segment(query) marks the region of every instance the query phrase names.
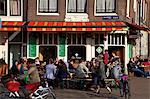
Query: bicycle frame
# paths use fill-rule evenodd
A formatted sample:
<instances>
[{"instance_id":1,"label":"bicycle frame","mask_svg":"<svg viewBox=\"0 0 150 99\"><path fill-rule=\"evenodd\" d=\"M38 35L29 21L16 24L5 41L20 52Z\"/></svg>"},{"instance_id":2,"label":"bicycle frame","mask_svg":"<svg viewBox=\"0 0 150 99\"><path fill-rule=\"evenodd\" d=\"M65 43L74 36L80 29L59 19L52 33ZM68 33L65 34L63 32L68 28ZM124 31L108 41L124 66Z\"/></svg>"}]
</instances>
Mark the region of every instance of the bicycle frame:
<instances>
[{"instance_id":1,"label":"bicycle frame","mask_svg":"<svg viewBox=\"0 0 150 99\"><path fill-rule=\"evenodd\" d=\"M43 98L50 94L54 95L51 97L55 97L54 94L49 87L42 88L44 87L40 86L30 97L33 99L45 99Z\"/></svg>"}]
</instances>

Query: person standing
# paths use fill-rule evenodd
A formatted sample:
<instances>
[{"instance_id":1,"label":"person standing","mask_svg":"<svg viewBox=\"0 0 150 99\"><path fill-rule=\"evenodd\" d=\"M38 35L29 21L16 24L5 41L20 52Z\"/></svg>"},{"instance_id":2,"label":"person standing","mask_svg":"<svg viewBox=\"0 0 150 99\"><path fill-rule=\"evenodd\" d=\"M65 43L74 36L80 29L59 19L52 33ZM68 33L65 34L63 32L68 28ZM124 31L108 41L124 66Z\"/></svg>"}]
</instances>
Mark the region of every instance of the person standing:
<instances>
[{"instance_id":1,"label":"person standing","mask_svg":"<svg viewBox=\"0 0 150 99\"><path fill-rule=\"evenodd\" d=\"M106 88L110 93L111 91L111 89L107 86L106 86L105 81L104 81L106 77L105 72L105 64L104 63L103 56L101 53L98 57L97 62L97 66L98 66L96 71L97 79L97 88L96 93L99 93L100 91L100 86L102 86L107 87Z\"/></svg>"},{"instance_id":2,"label":"person standing","mask_svg":"<svg viewBox=\"0 0 150 99\"><path fill-rule=\"evenodd\" d=\"M50 86L54 88L55 87L54 83L56 70L56 66L52 63L54 63L53 59L49 59L49 63L50 64L46 65L46 76L49 88Z\"/></svg>"},{"instance_id":3,"label":"person standing","mask_svg":"<svg viewBox=\"0 0 150 99\"><path fill-rule=\"evenodd\" d=\"M107 66L109 62L109 55L108 50L105 50L104 57L104 61L106 74L106 77L109 77L110 71L108 70L110 70L108 66Z\"/></svg>"}]
</instances>

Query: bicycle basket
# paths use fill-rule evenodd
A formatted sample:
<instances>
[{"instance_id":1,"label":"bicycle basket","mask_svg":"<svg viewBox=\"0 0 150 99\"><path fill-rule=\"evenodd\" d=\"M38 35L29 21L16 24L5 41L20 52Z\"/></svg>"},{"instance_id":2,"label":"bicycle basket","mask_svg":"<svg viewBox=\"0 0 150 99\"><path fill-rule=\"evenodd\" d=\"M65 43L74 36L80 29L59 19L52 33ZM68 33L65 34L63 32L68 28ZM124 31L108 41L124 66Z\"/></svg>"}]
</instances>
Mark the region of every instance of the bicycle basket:
<instances>
[{"instance_id":1,"label":"bicycle basket","mask_svg":"<svg viewBox=\"0 0 150 99\"><path fill-rule=\"evenodd\" d=\"M16 81L9 81L6 85L8 90L12 92L19 91L19 89L20 83Z\"/></svg>"}]
</instances>

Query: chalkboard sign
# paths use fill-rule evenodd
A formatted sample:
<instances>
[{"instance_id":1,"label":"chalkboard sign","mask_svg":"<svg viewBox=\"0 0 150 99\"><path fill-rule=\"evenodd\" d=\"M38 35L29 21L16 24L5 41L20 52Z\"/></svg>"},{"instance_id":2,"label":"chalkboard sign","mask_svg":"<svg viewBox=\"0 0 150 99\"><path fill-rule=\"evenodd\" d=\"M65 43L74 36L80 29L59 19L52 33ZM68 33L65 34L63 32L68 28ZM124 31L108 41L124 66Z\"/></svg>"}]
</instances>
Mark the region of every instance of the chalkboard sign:
<instances>
[{"instance_id":1,"label":"chalkboard sign","mask_svg":"<svg viewBox=\"0 0 150 99\"><path fill-rule=\"evenodd\" d=\"M30 36L29 39L29 57L36 57L36 38L34 36Z\"/></svg>"},{"instance_id":2,"label":"chalkboard sign","mask_svg":"<svg viewBox=\"0 0 150 99\"><path fill-rule=\"evenodd\" d=\"M59 39L59 56L61 57L65 57L65 36L60 36Z\"/></svg>"}]
</instances>

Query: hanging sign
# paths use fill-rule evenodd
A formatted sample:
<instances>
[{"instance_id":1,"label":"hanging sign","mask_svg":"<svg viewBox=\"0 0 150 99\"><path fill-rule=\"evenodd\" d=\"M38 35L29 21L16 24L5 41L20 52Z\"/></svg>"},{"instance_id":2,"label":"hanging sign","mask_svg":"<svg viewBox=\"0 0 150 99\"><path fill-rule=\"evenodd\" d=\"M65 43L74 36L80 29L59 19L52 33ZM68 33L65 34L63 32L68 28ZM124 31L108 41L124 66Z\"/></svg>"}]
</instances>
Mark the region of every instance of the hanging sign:
<instances>
[{"instance_id":1,"label":"hanging sign","mask_svg":"<svg viewBox=\"0 0 150 99\"><path fill-rule=\"evenodd\" d=\"M98 47L96 50L99 54L103 51L101 47Z\"/></svg>"}]
</instances>

